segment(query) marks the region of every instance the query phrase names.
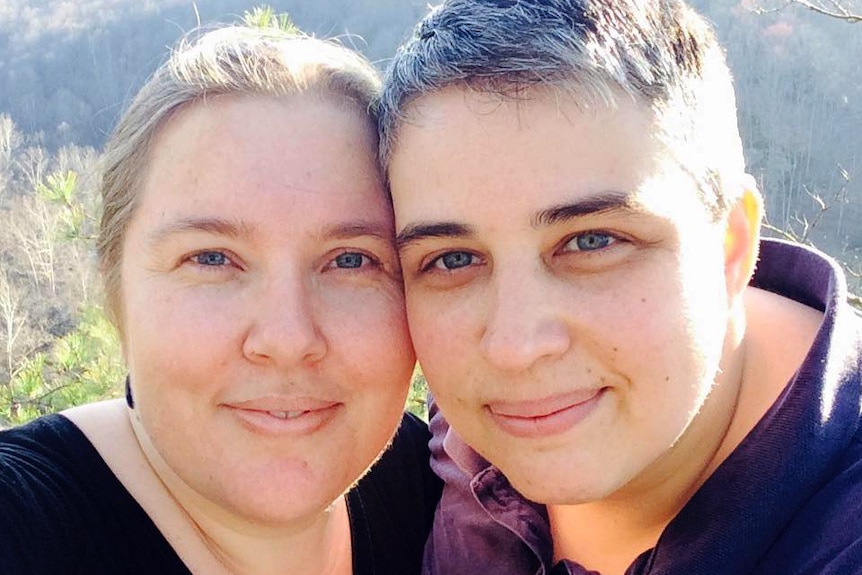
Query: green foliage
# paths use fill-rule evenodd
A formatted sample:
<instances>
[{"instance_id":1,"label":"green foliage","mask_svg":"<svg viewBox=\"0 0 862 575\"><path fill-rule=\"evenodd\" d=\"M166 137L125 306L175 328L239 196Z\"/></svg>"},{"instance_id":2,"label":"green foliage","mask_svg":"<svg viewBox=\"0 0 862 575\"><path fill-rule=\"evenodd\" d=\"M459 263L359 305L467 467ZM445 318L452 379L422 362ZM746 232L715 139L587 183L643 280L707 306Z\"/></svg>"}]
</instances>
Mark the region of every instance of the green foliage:
<instances>
[{"instance_id":1,"label":"green foliage","mask_svg":"<svg viewBox=\"0 0 862 575\"><path fill-rule=\"evenodd\" d=\"M88 217L86 208L80 201L76 194L78 179L78 173L69 170L64 173L58 173L48 176L46 183L39 183L36 190L38 197L45 202L60 207L61 211L58 217L58 235L63 241L86 240L92 239L86 235L86 223L95 221L93 216Z\"/></svg>"},{"instance_id":2,"label":"green foliage","mask_svg":"<svg viewBox=\"0 0 862 575\"><path fill-rule=\"evenodd\" d=\"M9 357L10 367L7 381L0 380L0 427L24 423L36 417L80 404L118 396L125 373L117 334L100 307L86 303L75 312L74 327L61 329L65 334L48 341L43 340L31 351L16 358ZM87 232L95 221L94 213L97 207L88 204L78 188L78 174L70 169L49 176L35 186L36 198L51 210L45 222L48 234L59 237L82 253L92 253L93 236ZM47 260L53 271L54 257Z\"/></svg>"},{"instance_id":3,"label":"green foliage","mask_svg":"<svg viewBox=\"0 0 862 575\"><path fill-rule=\"evenodd\" d=\"M17 369L8 385L0 386L0 427L21 424L39 416L81 404L120 396L125 370L121 355L119 341L114 329L99 307L87 307L82 313L77 328L55 341L49 351L37 353L25 359Z\"/></svg>"},{"instance_id":4,"label":"green foliage","mask_svg":"<svg viewBox=\"0 0 862 575\"><path fill-rule=\"evenodd\" d=\"M77 186L77 181L78 175L72 171L68 171L63 174L52 174L47 179L47 183L38 183L36 191L40 198L52 203L61 203L70 206Z\"/></svg>"},{"instance_id":5,"label":"green foliage","mask_svg":"<svg viewBox=\"0 0 862 575\"><path fill-rule=\"evenodd\" d=\"M244 24L250 27L266 29L273 28L292 34L298 35L302 33L300 29L295 25L287 13L276 13L274 8L267 5L255 6L251 11L245 11L242 19Z\"/></svg>"},{"instance_id":6,"label":"green foliage","mask_svg":"<svg viewBox=\"0 0 862 575\"><path fill-rule=\"evenodd\" d=\"M410 389L406 405L406 409L426 421L428 416L426 401L428 391L426 380L418 363L417 363L412 376Z\"/></svg>"}]
</instances>

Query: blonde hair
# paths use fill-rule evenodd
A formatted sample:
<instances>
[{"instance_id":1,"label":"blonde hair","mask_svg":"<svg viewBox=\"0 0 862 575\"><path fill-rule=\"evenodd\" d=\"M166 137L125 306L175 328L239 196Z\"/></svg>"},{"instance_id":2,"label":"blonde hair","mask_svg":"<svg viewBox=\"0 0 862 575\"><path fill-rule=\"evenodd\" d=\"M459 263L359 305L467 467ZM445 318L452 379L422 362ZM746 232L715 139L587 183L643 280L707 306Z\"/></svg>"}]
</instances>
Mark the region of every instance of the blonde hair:
<instances>
[{"instance_id":1,"label":"blonde hair","mask_svg":"<svg viewBox=\"0 0 862 575\"><path fill-rule=\"evenodd\" d=\"M107 143L102 156L101 192L103 207L97 244L97 252L104 285L108 315L122 334L120 297L122 249L127 228L135 212L148 164L150 146L159 129L180 109L209 97L229 95L260 95L280 98L308 95L331 99L336 103L348 105L367 115L370 125L377 125L376 103L380 88L379 74L365 58L340 44L274 28L254 28L242 26L231 26L198 33L197 37L188 36L179 42L170 55L140 90L118 123Z\"/></svg>"}]
</instances>

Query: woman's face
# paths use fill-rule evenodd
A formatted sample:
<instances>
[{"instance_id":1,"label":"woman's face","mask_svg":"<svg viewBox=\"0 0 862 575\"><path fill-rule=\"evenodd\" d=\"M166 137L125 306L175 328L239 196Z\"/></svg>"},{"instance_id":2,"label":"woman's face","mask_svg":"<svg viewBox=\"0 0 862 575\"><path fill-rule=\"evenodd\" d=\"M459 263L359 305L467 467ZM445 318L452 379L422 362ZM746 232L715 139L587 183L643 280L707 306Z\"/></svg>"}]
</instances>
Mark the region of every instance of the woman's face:
<instances>
[{"instance_id":1,"label":"woman's face","mask_svg":"<svg viewBox=\"0 0 862 575\"><path fill-rule=\"evenodd\" d=\"M405 322L398 260L392 245L393 219L376 166L373 128L361 114L325 101L296 97L287 102L255 97L221 97L182 110L163 127L153 143L138 208L124 239L121 294L124 347L135 397L134 425L145 451L172 491L188 494L201 504L258 522L286 524L318 514L360 477L389 441L399 421L414 360Z\"/></svg>"},{"instance_id":2,"label":"woman's face","mask_svg":"<svg viewBox=\"0 0 862 575\"><path fill-rule=\"evenodd\" d=\"M743 277L741 252L755 248L741 226L712 221L692 179L657 138L653 114L623 97L614 108L583 109L573 100L541 92L509 103L456 87L421 98L413 109L415 120L402 126L389 171L398 227L411 330L421 365L443 414L462 438L504 473L514 487L536 502L571 505L614 497L616 502L667 488L667 477L702 473L703 458L726 430L737 392L730 381L721 393L714 389L727 338L735 277Z\"/></svg>"}]
</instances>

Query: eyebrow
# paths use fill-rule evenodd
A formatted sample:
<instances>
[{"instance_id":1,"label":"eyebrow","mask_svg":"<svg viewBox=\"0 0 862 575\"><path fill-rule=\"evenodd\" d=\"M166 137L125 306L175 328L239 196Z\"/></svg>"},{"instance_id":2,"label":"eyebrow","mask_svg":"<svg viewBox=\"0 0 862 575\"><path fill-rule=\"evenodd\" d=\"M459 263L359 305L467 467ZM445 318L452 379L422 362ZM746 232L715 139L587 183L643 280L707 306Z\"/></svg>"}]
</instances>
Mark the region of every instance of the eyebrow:
<instances>
[{"instance_id":1,"label":"eyebrow","mask_svg":"<svg viewBox=\"0 0 862 575\"><path fill-rule=\"evenodd\" d=\"M321 238L332 239L341 239L343 240L369 236L389 242L393 242L393 231L388 223L380 221L350 221L348 222L338 223L323 227Z\"/></svg>"},{"instance_id":2,"label":"eyebrow","mask_svg":"<svg viewBox=\"0 0 862 575\"><path fill-rule=\"evenodd\" d=\"M254 237L254 227L241 222L237 222L226 219L213 217L198 218L192 217L172 221L148 234L147 241L152 245L162 242L174 235L191 232L200 232L223 236L234 239L242 237ZM350 221L326 226L320 232L321 239L338 239L342 240L368 236L388 242L393 240L392 230L386 222L368 221Z\"/></svg>"},{"instance_id":3,"label":"eyebrow","mask_svg":"<svg viewBox=\"0 0 862 575\"><path fill-rule=\"evenodd\" d=\"M397 251L401 252L411 245L428 238L461 238L473 235L473 229L469 226L462 224L451 222L418 222L407 226L397 235L395 242Z\"/></svg>"},{"instance_id":4,"label":"eyebrow","mask_svg":"<svg viewBox=\"0 0 862 575\"><path fill-rule=\"evenodd\" d=\"M540 211L533 216L532 223L533 227L546 227L572 220L578 217L616 211L636 213L642 211L638 204L634 202L630 194L614 191L608 191L595 194L577 201L556 206ZM406 226L396 237L396 248L400 252L406 249L411 245L429 238L463 238L472 236L475 232L471 226L455 222L417 222Z\"/></svg>"},{"instance_id":5,"label":"eyebrow","mask_svg":"<svg viewBox=\"0 0 862 575\"><path fill-rule=\"evenodd\" d=\"M642 208L634 201L632 195L616 191L606 191L592 195L574 202L559 205L538 212L532 219L532 227L546 227L566 222L579 217L611 212L642 212Z\"/></svg>"},{"instance_id":6,"label":"eyebrow","mask_svg":"<svg viewBox=\"0 0 862 575\"><path fill-rule=\"evenodd\" d=\"M253 235L250 227L240 222L236 222L222 218L206 217L199 218L194 217L175 220L157 228L146 236L149 244L155 245L165 241L172 236L189 232L202 232L234 238Z\"/></svg>"}]
</instances>

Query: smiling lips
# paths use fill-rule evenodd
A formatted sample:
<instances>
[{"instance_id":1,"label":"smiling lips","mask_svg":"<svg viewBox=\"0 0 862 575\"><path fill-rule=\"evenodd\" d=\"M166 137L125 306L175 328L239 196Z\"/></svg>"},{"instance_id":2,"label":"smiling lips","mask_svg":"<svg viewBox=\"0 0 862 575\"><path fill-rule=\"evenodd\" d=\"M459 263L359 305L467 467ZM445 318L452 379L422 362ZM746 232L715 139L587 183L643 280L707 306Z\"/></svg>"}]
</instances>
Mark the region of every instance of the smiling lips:
<instances>
[{"instance_id":1,"label":"smiling lips","mask_svg":"<svg viewBox=\"0 0 862 575\"><path fill-rule=\"evenodd\" d=\"M308 411L302 410L296 411L266 411L271 416L280 419L294 419L300 416L305 413L308 413Z\"/></svg>"},{"instance_id":2,"label":"smiling lips","mask_svg":"<svg viewBox=\"0 0 862 575\"><path fill-rule=\"evenodd\" d=\"M593 412L608 388L595 388L586 390L580 390L543 399L518 402L491 402L486 407L492 418L502 431L519 438L538 438L552 436L566 432Z\"/></svg>"},{"instance_id":3,"label":"smiling lips","mask_svg":"<svg viewBox=\"0 0 862 575\"><path fill-rule=\"evenodd\" d=\"M313 433L327 424L340 410L342 403L324 400L305 398L287 400L273 399L259 399L228 404L224 406L239 418L245 427L255 432L267 434L296 434L300 435Z\"/></svg>"}]
</instances>

